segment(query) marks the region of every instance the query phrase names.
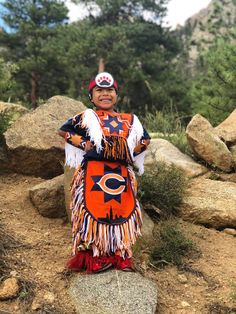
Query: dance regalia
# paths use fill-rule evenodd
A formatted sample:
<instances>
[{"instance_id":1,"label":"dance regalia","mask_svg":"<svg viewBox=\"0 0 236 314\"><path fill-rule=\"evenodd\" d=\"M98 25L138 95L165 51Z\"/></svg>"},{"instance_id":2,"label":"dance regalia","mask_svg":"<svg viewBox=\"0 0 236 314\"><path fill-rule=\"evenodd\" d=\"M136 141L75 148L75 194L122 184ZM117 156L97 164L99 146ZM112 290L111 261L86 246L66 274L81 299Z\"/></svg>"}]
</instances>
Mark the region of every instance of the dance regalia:
<instances>
[{"instance_id":1,"label":"dance regalia","mask_svg":"<svg viewBox=\"0 0 236 314\"><path fill-rule=\"evenodd\" d=\"M131 246L135 243L137 237L141 235L140 228L142 223L142 219L139 202L136 197L137 185L132 167L133 163L138 169L140 176L143 172L144 155L149 136L136 116L132 114L112 113L101 110L95 111L88 109L66 122L61 128L66 134L65 139L66 165L76 168L71 187L72 197L71 207L72 215L73 257L69 262L68 267L80 270L85 269L89 272L95 270L97 261L112 262L117 269L122 268L132 256ZM92 149L87 152L84 151L87 140L93 144ZM90 250L83 251L86 248Z\"/></svg>"}]
</instances>

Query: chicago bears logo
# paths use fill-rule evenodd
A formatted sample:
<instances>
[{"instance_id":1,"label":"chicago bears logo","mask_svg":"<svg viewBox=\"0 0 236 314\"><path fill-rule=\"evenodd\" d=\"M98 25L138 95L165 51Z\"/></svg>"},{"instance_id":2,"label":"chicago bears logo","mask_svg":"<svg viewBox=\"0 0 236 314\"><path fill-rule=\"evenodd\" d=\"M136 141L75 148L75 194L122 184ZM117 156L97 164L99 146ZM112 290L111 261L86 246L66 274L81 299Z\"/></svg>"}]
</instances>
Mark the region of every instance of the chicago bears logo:
<instances>
[{"instance_id":1,"label":"chicago bears logo","mask_svg":"<svg viewBox=\"0 0 236 314\"><path fill-rule=\"evenodd\" d=\"M101 178L99 182L96 183L101 187L101 188L104 192L109 194L116 195L121 194L125 189L125 179L121 176L117 174L113 173L109 173L111 174L106 174ZM109 183L107 186L107 181L109 180L118 180L119 182L123 182L124 185L120 185L118 188L110 187L109 188Z\"/></svg>"},{"instance_id":2,"label":"chicago bears logo","mask_svg":"<svg viewBox=\"0 0 236 314\"><path fill-rule=\"evenodd\" d=\"M113 199L120 203L121 201L121 193L127 190L127 178L123 177L121 174L121 168L119 167L113 169L106 165L104 167L104 175L102 176L92 176L94 183L93 187L92 187L91 191L103 191L104 193L104 201L105 203Z\"/></svg>"},{"instance_id":3,"label":"chicago bears logo","mask_svg":"<svg viewBox=\"0 0 236 314\"><path fill-rule=\"evenodd\" d=\"M116 224L125 222L126 220L136 208L136 203L128 170L126 166L119 163L120 162L98 161L89 161L87 162L84 186L85 206L86 210L96 219L101 222Z\"/></svg>"}]
</instances>

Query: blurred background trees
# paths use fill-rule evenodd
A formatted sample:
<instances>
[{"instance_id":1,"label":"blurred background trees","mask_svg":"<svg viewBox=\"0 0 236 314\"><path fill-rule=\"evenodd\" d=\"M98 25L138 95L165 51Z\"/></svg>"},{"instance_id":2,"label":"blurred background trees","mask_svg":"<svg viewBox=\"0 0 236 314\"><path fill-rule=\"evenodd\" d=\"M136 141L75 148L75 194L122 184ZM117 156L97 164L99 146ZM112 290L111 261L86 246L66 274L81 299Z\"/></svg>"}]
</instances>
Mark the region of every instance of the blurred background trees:
<instances>
[{"instance_id":1,"label":"blurred background trees","mask_svg":"<svg viewBox=\"0 0 236 314\"><path fill-rule=\"evenodd\" d=\"M18 0L5 0L2 5L4 12L2 17L4 21L8 26L10 30L9 32L2 31L0 39L1 45L5 48L2 52L4 59L8 62L12 62L16 64L18 69L14 76L16 83L15 89L13 91L12 99L20 100L30 103L35 109L39 98L47 98L56 93L65 91L64 72L64 68L57 51L61 44L54 40L58 35L63 29L63 25L67 18L68 11L66 7L63 3L58 1L36 0L28 0L24 1Z\"/></svg>"},{"instance_id":2,"label":"blurred background trees","mask_svg":"<svg viewBox=\"0 0 236 314\"><path fill-rule=\"evenodd\" d=\"M151 121L150 114L156 117L158 112L165 112L164 116L168 119L168 112L175 112L182 123L187 123L194 113L200 112L214 124L222 120L234 109L235 93L235 34L234 29L236 2L232 0L222 5L213 0L206 15L189 19L184 27L173 30L163 25L163 19L166 13L167 0L132 0L128 2L123 0L74 0L73 2L83 4L89 12L85 18L75 23L68 23L68 10L63 0L5 0L1 5L2 18L7 27L0 32L0 71L4 79L0 79L0 100L19 102L26 106L34 108L53 95L60 94L79 99L88 104L87 91L88 81L97 74L99 60L104 59L105 70L112 73L119 82L119 100L118 109L124 111L132 111L142 116L150 115L146 121Z\"/></svg>"},{"instance_id":3,"label":"blurred background trees","mask_svg":"<svg viewBox=\"0 0 236 314\"><path fill-rule=\"evenodd\" d=\"M218 124L228 116L236 107L236 48L235 43L228 42L226 39L220 38L202 57L202 61L197 74L193 80L192 87L190 93L192 101L192 108L194 113L200 113L209 119L214 124Z\"/></svg>"}]
</instances>

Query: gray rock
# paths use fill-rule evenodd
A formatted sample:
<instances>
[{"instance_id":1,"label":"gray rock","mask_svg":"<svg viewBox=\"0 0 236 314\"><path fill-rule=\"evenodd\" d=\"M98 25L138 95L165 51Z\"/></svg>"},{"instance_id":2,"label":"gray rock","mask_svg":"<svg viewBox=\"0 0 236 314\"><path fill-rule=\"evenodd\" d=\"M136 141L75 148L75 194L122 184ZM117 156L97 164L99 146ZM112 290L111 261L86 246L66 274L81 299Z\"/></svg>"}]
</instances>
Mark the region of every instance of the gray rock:
<instances>
[{"instance_id":1,"label":"gray rock","mask_svg":"<svg viewBox=\"0 0 236 314\"><path fill-rule=\"evenodd\" d=\"M236 236L236 230L235 229L227 228L226 228L222 231L225 233L229 235Z\"/></svg>"},{"instance_id":2,"label":"gray rock","mask_svg":"<svg viewBox=\"0 0 236 314\"><path fill-rule=\"evenodd\" d=\"M81 275L74 278L69 289L70 295L78 313L89 314L93 313L100 314L134 314L152 314L156 313L157 301L157 288L156 283L136 273L125 272L113 270L108 272L94 275Z\"/></svg>"},{"instance_id":3,"label":"gray rock","mask_svg":"<svg viewBox=\"0 0 236 314\"><path fill-rule=\"evenodd\" d=\"M10 168L16 172L31 175L39 176L45 178L51 178L63 173L64 153L64 142L62 138L58 136L57 131L62 124L69 118L86 109L86 108L81 102L62 96L54 96L48 100L45 104L40 106L35 110L26 114L20 118L9 128L5 134L5 138L10 162Z\"/></svg>"},{"instance_id":4,"label":"gray rock","mask_svg":"<svg viewBox=\"0 0 236 314\"><path fill-rule=\"evenodd\" d=\"M153 236L153 232L155 224L154 223L152 220L144 210L142 210L143 225L142 226L141 230L142 236L146 238L147 239L151 239Z\"/></svg>"},{"instance_id":5,"label":"gray rock","mask_svg":"<svg viewBox=\"0 0 236 314\"><path fill-rule=\"evenodd\" d=\"M236 169L236 144L233 145L229 147L231 148L229 148L232 155L234 166L235 171Z\"/></svg>"},{"instance_id":6,"label":"gray rock","mask_svg":"<svg viewBox=\"0 0 236 314\"><path fill-rule=\"evenodd\" d=\"M179 215L184 219L192 222L201 224L212 227L218 229L229 227L236 228L236 183L230 182L225 182L199 178L200 179L193 179L189 186L187 191L184 197L181 205L179 209Z\"/></svg>"},{"instance_id":7,"label":"gray rock","mask_svg":"<svg viewBox=\"0 0 236 314\"><path fill-rule=\"evenodd\" d=\"M196 114L192 119L188 125L186 131L187 138L190 146L195 154L203 159L210 165L215 166L220 169L226 172L230 172L232 168L233 164L233 159L231 154L226 145L218 136L216 132L209 122L199 114Z\"/></svg>"},{"instance_id":8,"label":"gray rock","mask_svg":"<svg viewBox=\"0 0 236 314\"><path fill-rule=\"evenodd\" d=\"M184 171L185 174L190 177L193 177L201 175L207 172L208 170L207 168L197 163L189 156L184 154L177 148L172 144L166 140L162 139L152 139L146 155L145 165L153 164L155 161L160 162L164 162L168 165L173 164L178 168Z\"/></svg>"},{"instance_id":9,"label":"gray rock","mask_svg":"<svg viewBox=\"0 0 236 314\"><path fill-rule=\"evenodd\" d=\"M226 142L232 142L232 143L236 142L236 108L229 116L228 118L224 120L221 124L218 125L215 129L219 137L221 138Z\"/></svg>"},{"instance_id":10,"label":"gray rock","mask_svg":"<svg viewBox=\"0 0 236 314\"><path fill-rule=\"evenodd\" d=\"M37 185L30 189L29 192L30 199L33 204L37 209L41 215L46 217L53 218L58 218L66 216L65 204L64 193L64 175L62 175L49 180L48 180Z\"/></svg>"}]
</instances>

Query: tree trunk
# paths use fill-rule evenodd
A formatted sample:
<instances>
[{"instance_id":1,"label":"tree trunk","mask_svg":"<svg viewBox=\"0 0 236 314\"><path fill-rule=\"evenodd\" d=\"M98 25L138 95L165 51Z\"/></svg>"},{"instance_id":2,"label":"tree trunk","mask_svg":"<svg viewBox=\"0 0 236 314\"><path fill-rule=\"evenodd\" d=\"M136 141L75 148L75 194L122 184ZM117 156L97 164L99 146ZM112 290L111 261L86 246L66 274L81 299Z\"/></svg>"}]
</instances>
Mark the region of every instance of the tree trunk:
<instances>
[{"instance_id":1,"label":"tree trunk","mask_svg":"<svg viewBox=\"0 0 236 314\"><path fill-rule=\"evenodd\" d=\"M32 72L31 75L31 98L30 96L31 103L34 109L38 108L37 107L37 76L35 72Z\"/></svg>"},{"instance_id":2,"label":"tree trunk","mask_svg":"<svg viewBox=\"0 0 236 314\"><path fill-rule=\"evenodd\" d=\"M104 59L102 58L100 58L99 63L98 73L104 72L105 70L105 66Z\"/></svg>"}]
</instances>

